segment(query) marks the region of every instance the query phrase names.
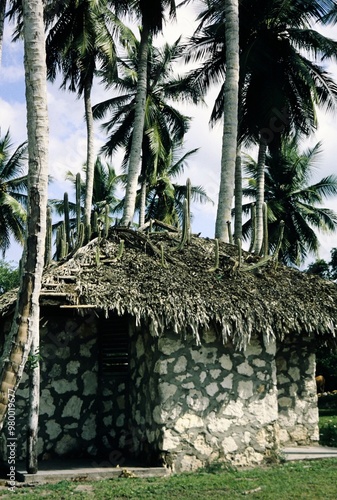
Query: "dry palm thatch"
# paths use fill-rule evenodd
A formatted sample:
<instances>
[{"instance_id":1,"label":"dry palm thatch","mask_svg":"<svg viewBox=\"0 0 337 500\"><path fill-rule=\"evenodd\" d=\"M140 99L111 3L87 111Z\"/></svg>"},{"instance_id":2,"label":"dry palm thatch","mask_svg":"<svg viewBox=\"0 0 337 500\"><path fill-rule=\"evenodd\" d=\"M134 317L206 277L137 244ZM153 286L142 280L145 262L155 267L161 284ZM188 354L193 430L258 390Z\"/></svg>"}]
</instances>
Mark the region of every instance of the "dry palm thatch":
<instances>
[{"instance_id":1,"label":"dry palm thatch","mask_svg":"<svg viewBox=\"0 0 337 500\"><path fill-rule=\"evenodd\" d=\"M178 333L192 332L198 342L203 330L215 325L225 342L230 339L241 349L248 343L253 332L282 340L287 335L318 334L322 342L334 340L337 323L337 286L333 283L269 261L260 266L259 258L243 252L239 259L237 246L221 243L215 245L214 240L192 237L189 244L180 245L177 233L162 232L146 234L123 228L110 229L108 238L93 240L69 259L52 265L45 271L41 296L41 304L49 303L59 307L73 307L80 310L94 308L108 313L112 310L120 315L127 313L136 319L137 324L146 323L154 335L159 335L167 329L172 329ZM11 292L0 298L0 315L7 315L15 299L15 293Z\"/></svg>"}]
</instances>

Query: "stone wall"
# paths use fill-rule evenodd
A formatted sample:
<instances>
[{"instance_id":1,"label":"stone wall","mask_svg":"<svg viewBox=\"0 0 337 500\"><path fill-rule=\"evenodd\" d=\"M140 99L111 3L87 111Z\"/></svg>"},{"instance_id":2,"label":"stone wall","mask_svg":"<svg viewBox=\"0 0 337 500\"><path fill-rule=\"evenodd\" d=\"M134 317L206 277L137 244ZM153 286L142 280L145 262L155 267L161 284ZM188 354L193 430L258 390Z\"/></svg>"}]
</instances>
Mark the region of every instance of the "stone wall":
<instances>
[{"instance_id":1,"label":"stone wall","mask_svg":"<svg viewBox=\"0 0 337 500\"><path fill-rule=\"evenodd\" d=\"M212 331L203 336L201 346L197 346L192 338L182 339L175 333L169 333L155 341L148 336L139 339L136 345L137 364L135 380L139 382L137 389L137 399L134 403L133 412L136 416L135 423L141 427L136 440L136 448L141 450L141 441L146 442L153 453L160 453L165 462L177 471L193 470L214 460L223 460L242 465L260 463L264 458L278 443L276 370L275 365L275 344L271 343L266 347L255 338L244 352L239 352L231 345L223 346Z\"/></svg>"},{"instance_id":2,"label":"stone wall","mask_svg":"<svg viewBox=\"0 0 337 500\"><path fill-rule=\"evenodd\" d=\"M155 418L156 412L155 408L160 404L159 374L155 369L160 355L157 344L159 340L150 335L147 328L134 327L132 332L131 341L130 368L130 416L128 427L130 434L130 453L142 460L144 464L152 465L156 465L160 464L160 450L158 444L161 439L161 429L158 425Z\"/></svg>"},{"instance_id":3,"label":"stone wall","mask_svg":"<svg viewBox=\"0 0 337 500\"><path fill-rule=\"evenodd\" d=\"M48 458L54 456L107 456L117 449L121 431L125 424L125 416L126 384L125 379L118 378L102 380L99 368L98 327L99 323L95 314L80 316L73 312L52 309L47 311L42 309L41 320L41 364L41 379L38 451L40 458ZM19 430L17 446L17 460L24 459L26 452L25 440L28 405L28 374L24 373L16 397L16 426Z\"/></svg>"},{"instance_id":4,"label":"stone wall","mask_svg":"<svg viewBox=\"0 0 337 500\"><path fill-rule=\"evenodd\" d=\"M289 338L285 339L278 348L276 357L278 392L278 404L280 435L280 444L287 446L292 445L305 445L317 443L319 439L317 395L315 380L315 358L313 341L305 337L293 339Z\"/></svg>"},{"instance_id":5,"label":"stone wall","mask_svg":"<svg viewBox=\"0 0 337 500\"><path fill-rule=\"evenodd\" d=\"M249 465L261 463L265 457L278 451L280 444L307 444L318 440L318 417L313 346L309 340L296 338L296 342L286 341L276 348L276 342L265 343L254 336L245 351L240 351L231 344L224 345L212 330L201 335L201 345L197 346L194 338L169 332L159 338L152 337L145 326L130 325L130 351L129 378L119 376L103 377L99 361L99 320L95 314L80 316L73 311L51 309L42 311L41 328L41 390L39 432L39 456L93 456L98 466L106 456L108 465L122 465L127 458L139 458L143 465L157 465L163 461L175 471L193 470L215 460L228 461L237 465ZM20 432L18 436L17 460L25 457L25 432L28 396L28 380L25 374L16 397L16 425Z\"/></svg>"}]
</instances>

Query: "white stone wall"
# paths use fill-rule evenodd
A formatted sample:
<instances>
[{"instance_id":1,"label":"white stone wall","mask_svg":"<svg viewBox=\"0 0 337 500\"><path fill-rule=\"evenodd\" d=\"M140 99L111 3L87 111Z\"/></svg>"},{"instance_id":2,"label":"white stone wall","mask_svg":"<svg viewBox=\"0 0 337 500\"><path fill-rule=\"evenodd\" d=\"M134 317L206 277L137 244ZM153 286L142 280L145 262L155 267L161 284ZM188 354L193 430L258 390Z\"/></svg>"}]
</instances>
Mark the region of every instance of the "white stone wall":
<instances>
[{"instance_id":1,"label":"white stone wall","mask_svg":"<svg viewBox=\"0 0 337 500\"><path fill-rule=\"evenodd\" d=\"M214 460L230 461L235 464L246 465L261 462L267 453L278 445L277 404L277 392L274 342L266 347L255 338L244 352L239 352L231 345L223 346L214 333L208 332L201 338L202 344L199 348L192 338L182 339L176 333L168 334L156 340L146 335L137 341L137 363L135 379L139 381L137 399L134 403L136 441L140 451L142 442L147 444L154 454L160 454L165 462L177 471L193 470ZM153 382L152 386L146 387L151 378Z\"/></svg>"},{"instance_id":2,"label":"white stone wall","mask_svg":"<svg viewBox=\"0 0 337 500\"><path fill-rule=\"evenodd\" d=\"M315 355L312 340L302 336L302 338L296 338L296 342L290 339L286 339L278 348L276 360L278 388L278 397L280 436L280 444L284 446L295 445L305 445L318 443L319 437L317 395L315 379Z\"/></svg>"}]
</instances>

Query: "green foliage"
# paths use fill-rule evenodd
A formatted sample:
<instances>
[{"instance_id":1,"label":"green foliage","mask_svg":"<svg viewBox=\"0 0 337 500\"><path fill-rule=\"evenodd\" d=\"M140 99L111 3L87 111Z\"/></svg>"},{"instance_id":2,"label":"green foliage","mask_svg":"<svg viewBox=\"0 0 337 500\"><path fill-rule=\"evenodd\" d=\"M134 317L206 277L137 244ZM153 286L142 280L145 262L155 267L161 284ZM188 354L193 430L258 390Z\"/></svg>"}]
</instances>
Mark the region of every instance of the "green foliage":
<instances>
[{"instance_id":1,"label":"green foliage","mask_svg":"<svg viewBox=\"0 0 337 500\"><path fill-rule=\"evenodd\" d=\"M323 259L319 259L309 264L307 268L304 271L309 274L314 274L326 279L337 280L337 248L332 248L330 252L331 259L328 263Z\"/></svg>"},{"instance_id":2,"label":"green foliage","mask_svg":"<svg viewBox=\"0 0 337 500\"><path fill-rule=\"evenodd\" d=\"M96 213L97 215L97 221L103 224L112 224L112 215L115 210L119 200L116 195L118 189L121 182L121 176L116 175L115 170L112 165L103 162L101 157L97 157L95 164L93 193L92 206L92 224ZM71 181L75 194L75 202L68 201L68 208L70 217L69 222L71 232L75 232L75 239L78 232L80 223L83 218L83 207L85 199L86 183L80 173L74 174L68 171L65 179ZM61 216L65 214L65 205L64 200L52 199L48 201L56 213ZM86 168L84 165L82 171L85 177ZM54 230L57 226L58 225L54 225Z\"/></svg>"},{"instance_id":3,"label":"green foliage","mask_svg":"<svg viewBox=\"0 0 337 500\"><path fill-rule=\"evenodd\" d=\"M29 371L33 371L39 364L39 363L42 358L42 357L38 348L34 353L35 354L29 354L28 358L27 359L26 366Z\"/></svg>"},{"instance_id":4,"label":"green foliage","mask_svg":"<svg viewBox=\"0 0 337 500\"><path fill-rule=\"evenodd\" d=\"M284 233L279 255L286 264L294 264L299 265L304 262L309 254L317 254L319 247L317 231L328 234L336 231L337 223L337 214L328 208L322 208L324 201L337 195L337 175L331 175L323 178L314 184L310 184L321 150L321 145L319 142L313 147L301 152L297 137L290 139L283 140L279 151L274 151L266 156L265 183L265 199L268 209L267 215L268 219L269 245L271 253L276 248L278 238L280 221L284 221ZM249 185L243 189L244 196L255 200L257 195L257 186L258 164L247 154L244 168ZM248 239L252 232L252 222L249 218L243 226L243 238ZM248 215L251 211L252 201L243 206L243 212Z\"/></svg>"},{"instance_id":5,"label":"green foliage","mask_svg":"<svg viewBox=\"0 0 337 500\"><path fill-rule=\"evenodd\" d=\"M328 372L332 376L337 376L337 352L332 351L328 346L321 346L317 348L316 357L317 370L321 373L317 373L326 376ZM337 387L334 388L337 389Z\"/></svg>"},{"instance_id":6,"label":"green foliage","mask_svg":"<svg viewBox=\"0 0 337 500\"><path fill-rule=\"evenodd\" d=\"M324 446L337 447L337 395L332 395L330 396L323 396L319 398L320 407L325 400L327 400L328 409L324 408L320 408L319 430L319 434L320 444Z\"/></svg>"},{"instance_id":7,"label":"green foliage","mask_svg":"<svg viewBox=\"0 0 337 500\"><path fill-rule=\"evenodd\" d=\"M184 47L180 38L171 45L167 44L158 49L151 43L149 48L148 69L147 75L148 81L144 130L142 144L142 154L140 182L146 186L146 220L156 219L175 226L182 221L182 206L184 186L173 184L172 180L183 172L186 160L197 150L188 152L178 159L177 154L188 128L191 118L181 113L176 103L187 101L199 104L203 100L197 86L192 85L188 78L177 77L174 71L174 66L183 55ZM135 116L137 89L139 43L134 34L129 41L127 57L120 60L117 85L118 95L94 106L94 117L98 119L108 116L108 120L103 126L109 137L101 151L111 156L121 146L125 151L122 165L123 170L127 173L132 147L133 127ZM193 200L208 201L204 191L201 187L192 187ZM144 202L140 189L137 194L136 209L143 214ZM116 88L116 80L106 82ZM118 206L121 211L124 207L124 201ZM128 176L124 175L125 184Z\"/></svg>"},{"instance_id":8,"label":"green foliage","mask_svg":"<svg viewBox=\"0 0 337 500\"><path fill-rule=\"evenodd\" d=\"M334 418L336 419L330 419L332 418L327 419L320 427L320 444L324 446L337 447L337 417Z\"/></svg>"},{"instance_id":9,"label":"green foliage","mask_svg":"<svg viewBox=\"0 0 337 500\"><path fill-rule=\"evenodd\" d=\"M316 353L316 374L325 376L325 391L330 392L337 389L337 351L332 349L328 346L318 346ZM318 400L320 405L327 400L327 396ZM334 400L336 407L337 398L336 396Z\"/></svg>"},{"instance_id":10,"label":"green foliage","mask_svg":"<svg viewBox=\"0 0 337 500\"><path fill-rule=\"evenodd\" d=\"M0 295L14 288L19 286L19 280L20 276L19 272L19 268L12 263L7 262L0 259Z\"/></svg>"},{"instance_id":11,"label":"green foliage","mask_svg":"<svg viewBox=\"0 0 337 500\"><path fill-rule=\"evenodd\" d=\"M9 131L2 137L0 137L0 249L4 254L9 247L12 237L18 243L23 244L26 219L27 191L26 161L27 146L26 142L22 144L14 150Z\"/></svg>"},{"instance_id":12,"label":"green foliage","mask_svg":"<svg viewBox=\"0 0 337 500\"><path fill-rule=\"evenodd\" d=\"M329 264L323 259L317 259L316 261L308 265L308 266L305 271L306 273L310 274L314 274L326 279L329 279L331 275L330 270Z\"/></svg>"}]
</instances>

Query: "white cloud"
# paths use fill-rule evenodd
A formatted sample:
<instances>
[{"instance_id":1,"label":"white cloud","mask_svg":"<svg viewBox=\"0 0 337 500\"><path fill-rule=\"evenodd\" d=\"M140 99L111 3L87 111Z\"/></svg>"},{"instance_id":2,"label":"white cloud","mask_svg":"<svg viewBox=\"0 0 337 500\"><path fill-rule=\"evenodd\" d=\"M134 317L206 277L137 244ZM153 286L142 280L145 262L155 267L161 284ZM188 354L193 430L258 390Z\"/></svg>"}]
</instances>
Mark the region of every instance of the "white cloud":
<instances>
[{"instance_id":1,"label":"white cloud","mask_svg":"<svg viewBox=\"0 0 337 500\"><path fill-rule=\"evenodd\" d=\"M13 142L17 145L25 141L26 139L26 110L25 103L19 102L10 103L4 99L0 95L0 121L1 133L4 134L9 128L12 136Z\"/></svg>"}]
</instances>

